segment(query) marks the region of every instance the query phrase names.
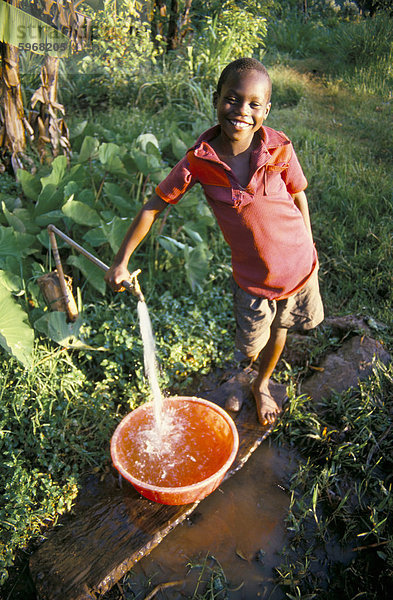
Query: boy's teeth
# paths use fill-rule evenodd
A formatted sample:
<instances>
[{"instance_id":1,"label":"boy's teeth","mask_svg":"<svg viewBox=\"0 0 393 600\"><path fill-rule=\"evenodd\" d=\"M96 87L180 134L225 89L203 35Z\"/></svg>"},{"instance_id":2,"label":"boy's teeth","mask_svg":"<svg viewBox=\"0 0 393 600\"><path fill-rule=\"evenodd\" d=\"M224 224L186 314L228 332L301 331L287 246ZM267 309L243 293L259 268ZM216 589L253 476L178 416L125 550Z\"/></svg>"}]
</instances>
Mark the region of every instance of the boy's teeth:
<instances>
[{"instance_id":1,"label":"boy's teeth","mask_svg":"<svg viewBox=\"0 0 393 600\"><path fill-rule=\"evenodd\" d=\"M249 126L249 124L244 122L232 120L230 121L232 125L238 128L245 128Z\"/></svg>"}]
</instances>

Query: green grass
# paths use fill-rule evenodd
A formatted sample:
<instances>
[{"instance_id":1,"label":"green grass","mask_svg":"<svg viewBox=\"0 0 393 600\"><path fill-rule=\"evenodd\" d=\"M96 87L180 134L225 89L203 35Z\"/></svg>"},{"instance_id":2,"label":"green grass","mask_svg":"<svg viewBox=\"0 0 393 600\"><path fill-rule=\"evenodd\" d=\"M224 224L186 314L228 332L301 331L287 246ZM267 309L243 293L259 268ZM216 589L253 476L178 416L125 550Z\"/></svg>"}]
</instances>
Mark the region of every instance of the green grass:
<instances>
[{"instance_id":1,"label":"green grass","mask_svg":"<svg viewBox=\"0 0 393 600\"><path fill-rule=\"evenodd\" d=\"M292 594L291 598L315 598L327 600L336 597L354 598L358 594L367 593L367 599L387 598L393 573L392 497L392 442L393 368L376 365L373 376L361 384L358 391L351 391L325 399L316 407L304 397L292 397L287 411L273 434L278 443L289 443L302 453L303 459L290 482L291 500L287 521L287 528L290 535L288 544L282 554L283 562L276 570L278 582ZM336 559L340 549L352 548L353 552L345 564ZM321 561L325 562L325 569L320 569Z\"/></svg>"},{"instance_id":2,"label":"green grass","mask_svg":"<svg viewBox=\"0 0 393 600\"><path fill-rule=\"evenodd\" d=\"M393 179L391 165L393 149L389 135L393 106L387 105L379 112L380 101L361 93L350 92L343 84L326 84L310 79L306 93L295 107L272 110L267 124L283 129L292 139L309 182L307 190L315 240L320 255L322 288L328 313L345 313L358 312L370 314L390 325L392 321L392 271L393 267L391 217Z\"/></svg>"}]
</instances>

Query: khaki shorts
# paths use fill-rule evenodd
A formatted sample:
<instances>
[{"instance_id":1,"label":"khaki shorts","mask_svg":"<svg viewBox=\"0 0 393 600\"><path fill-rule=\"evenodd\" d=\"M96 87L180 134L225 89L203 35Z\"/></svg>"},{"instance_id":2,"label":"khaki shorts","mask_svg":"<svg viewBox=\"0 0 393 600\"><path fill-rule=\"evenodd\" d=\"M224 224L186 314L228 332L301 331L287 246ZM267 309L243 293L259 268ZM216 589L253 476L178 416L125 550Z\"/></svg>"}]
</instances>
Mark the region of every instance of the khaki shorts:
<instances>
[{"instance_id":1,"label":"khaki shorts","mask_svg":"<svg viewBox=\"0 0 393 600\"><path fill-rule=\"evenodd\" d=\"M314 328L323 321L324 314L322 301L319 290L317 268L312 276L301 290L289 298L277 301L251 295L240 288L232 278L232 284L234 300L234 309L236 321L236 333L235 342L236 348L247 357L256 357L269 340L271 327L301 330L306 330Z\"/></svg>"}]
</instances>

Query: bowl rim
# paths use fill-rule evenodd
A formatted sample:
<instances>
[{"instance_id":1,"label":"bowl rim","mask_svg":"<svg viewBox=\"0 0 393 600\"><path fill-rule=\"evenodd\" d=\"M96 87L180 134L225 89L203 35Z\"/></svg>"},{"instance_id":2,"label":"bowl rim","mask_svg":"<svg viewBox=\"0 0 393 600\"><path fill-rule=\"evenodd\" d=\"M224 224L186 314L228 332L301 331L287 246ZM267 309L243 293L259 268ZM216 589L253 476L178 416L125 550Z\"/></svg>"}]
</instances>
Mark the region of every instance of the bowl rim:
<instances>
[{"instance_id":1,"label":"bowl rim","mask_svg":"<svg viewBox=\"0 0 393 600\"><path fill-rule=\"evenodd\" d=\"M231 416L222 408L216 404L208 400L194 396L172 396L163 399L164 403L167 401L182 401L195 402L215 411L225 420L230 427L233 439L233 446L230 455L222 466L214 473L207 478L189 485L176 487L170 486L158 486L147 483L135 477L123 468L119 459L116 444L120 434L124 426L136 411L143 411L154 405L152 401L147 402L127 414L120 422L113 433L110 444L110 449L112 461L115 467L124 478L132 484L142 489L160 494L181 494L203 488L216 481L220 476L224 476L235 459L239 446L239 435L235 424Z\"/></svg>"}]
</instances>

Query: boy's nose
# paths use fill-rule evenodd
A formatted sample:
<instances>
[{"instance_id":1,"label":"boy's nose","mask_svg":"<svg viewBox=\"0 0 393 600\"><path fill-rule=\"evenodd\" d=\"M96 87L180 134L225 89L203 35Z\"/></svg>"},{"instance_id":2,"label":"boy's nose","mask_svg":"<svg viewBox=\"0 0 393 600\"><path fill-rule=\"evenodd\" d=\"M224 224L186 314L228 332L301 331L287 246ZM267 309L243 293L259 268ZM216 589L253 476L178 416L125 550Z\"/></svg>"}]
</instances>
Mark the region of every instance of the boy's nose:
<instances>
[{"instance_id":1,"label":"boy's nose","mask_svg":"<svg viewBox=\"0 0 393 600\"><path fill-rule=\"evenodd\" d=\"M244 116L248 115L249 113L249 105L245 102L241 103L239 103L239 113Z\"/></svg>"}]
</instances>

